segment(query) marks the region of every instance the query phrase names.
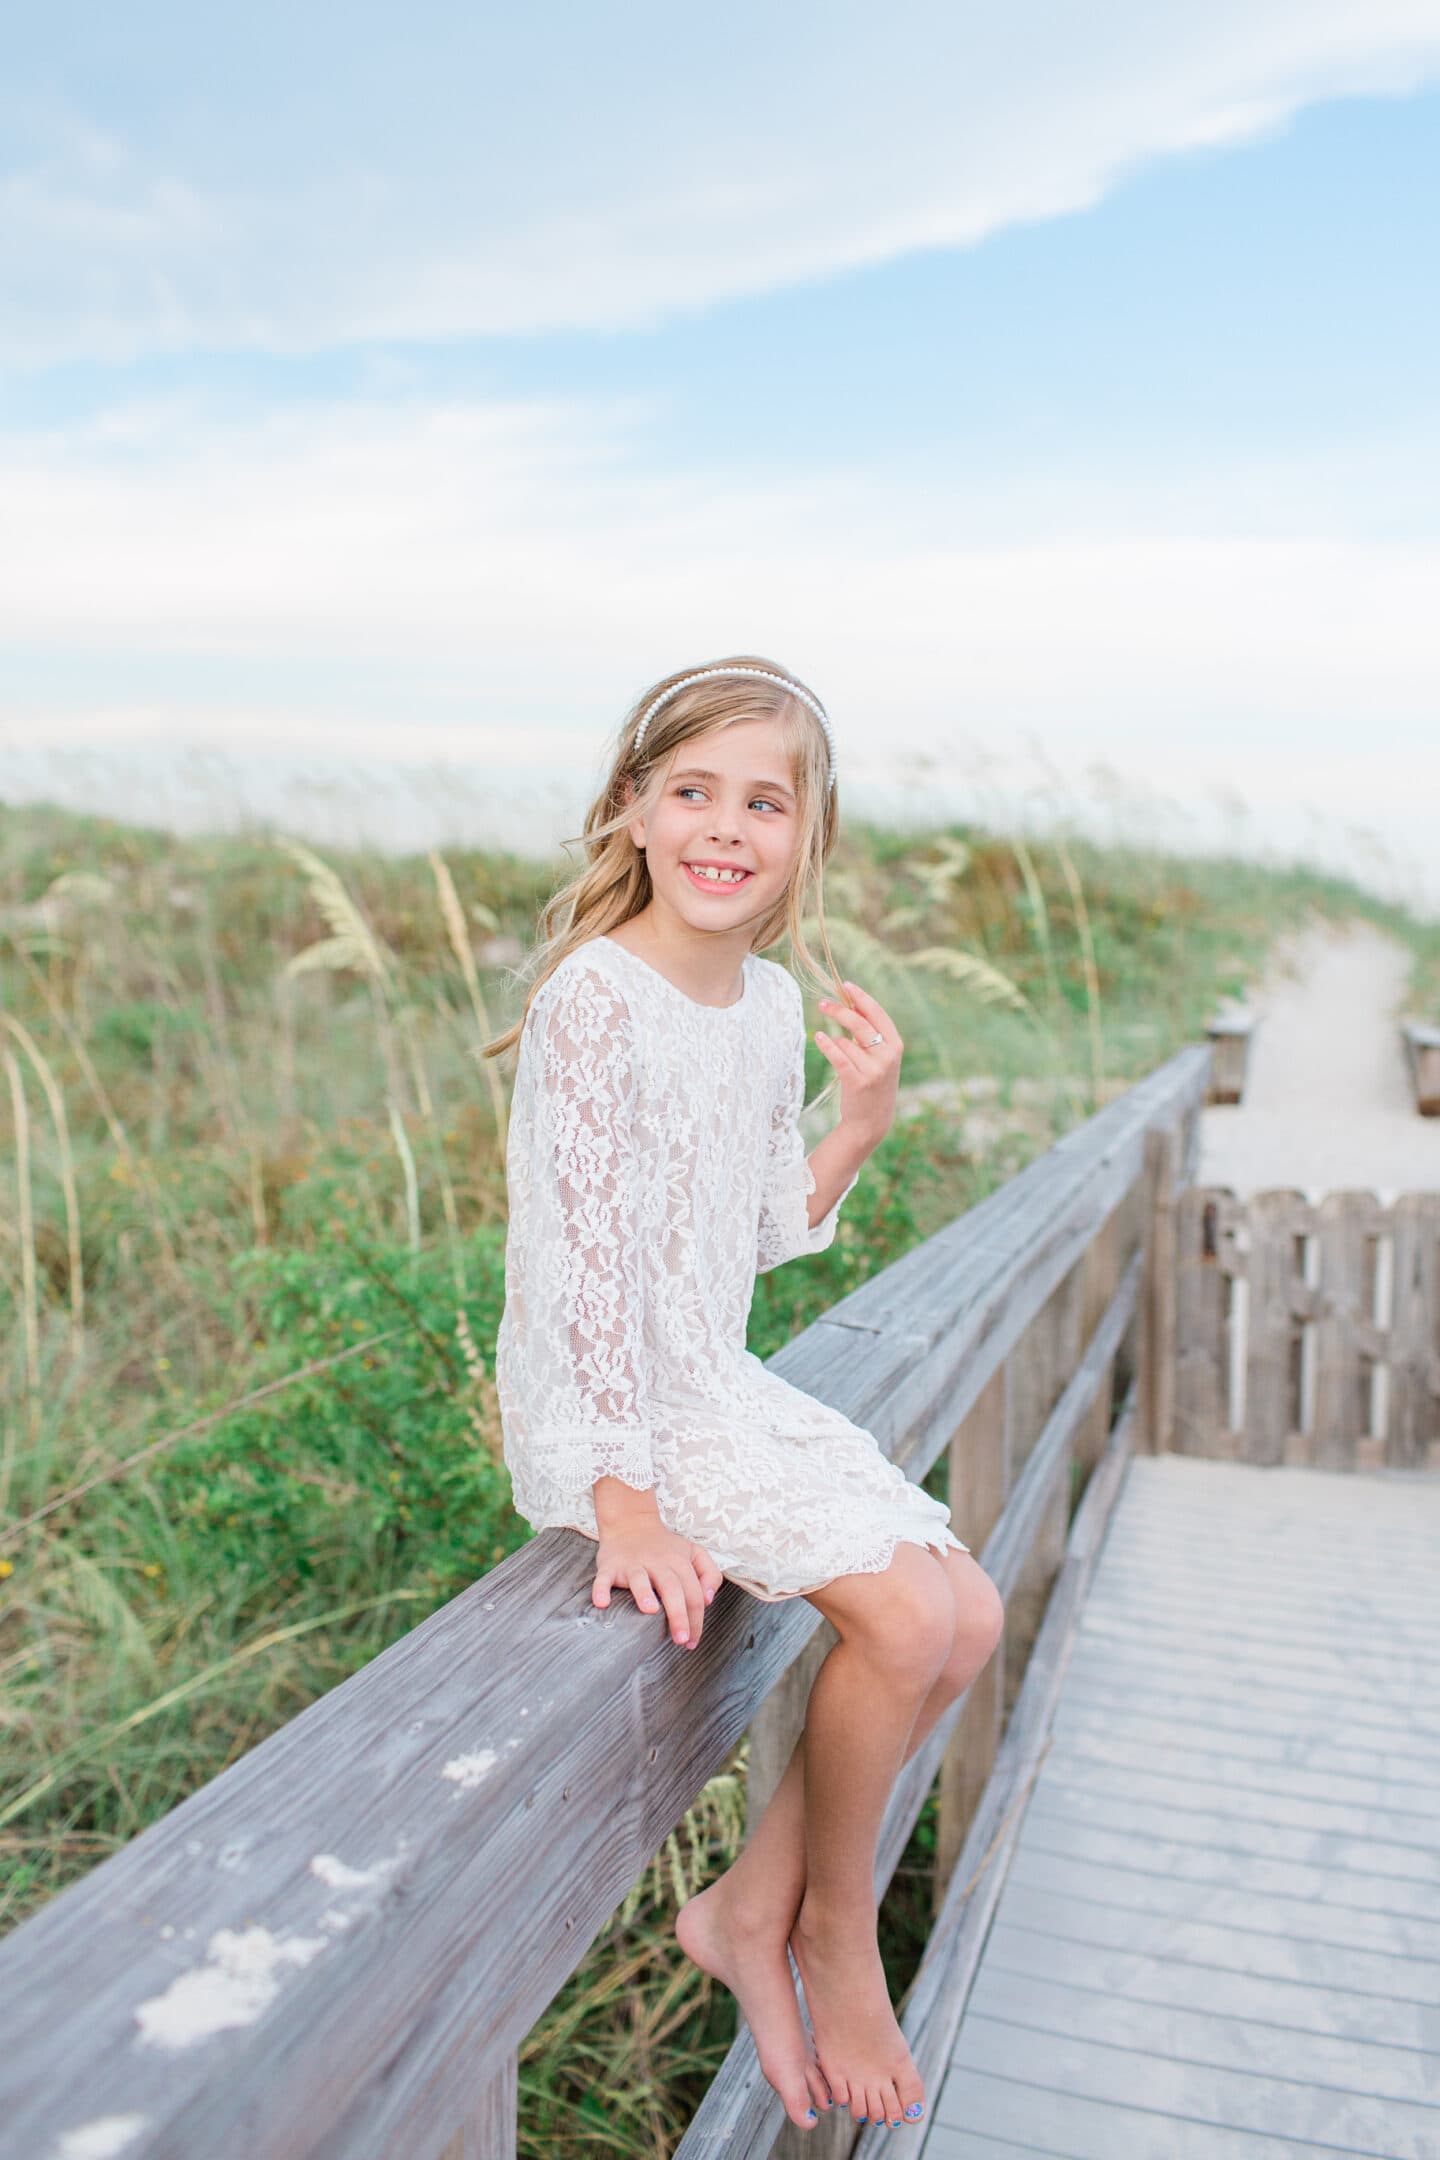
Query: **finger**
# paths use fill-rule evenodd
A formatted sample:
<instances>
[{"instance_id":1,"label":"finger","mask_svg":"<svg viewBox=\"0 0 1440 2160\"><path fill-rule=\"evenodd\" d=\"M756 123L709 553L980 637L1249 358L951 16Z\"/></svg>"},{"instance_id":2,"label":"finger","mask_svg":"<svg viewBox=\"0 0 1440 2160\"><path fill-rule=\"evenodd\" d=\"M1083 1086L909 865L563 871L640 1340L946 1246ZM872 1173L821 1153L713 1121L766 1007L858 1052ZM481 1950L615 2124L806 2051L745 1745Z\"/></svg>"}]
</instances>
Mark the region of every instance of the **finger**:
<instances>
[{"instance_id":1,"label":"finger","mask_svg":"<svg viewBox=\"0 0 1440 2160\"><path fill-rule=\"evenodd\" d=\"M832 1021L838 1022L852 1030L862 1027L873 1033L873 1029L854 1007L840 1000L824 999L819 1002L819 1010L828 1015Z\"/></svg>"},{"instance_id":2,"label":"finger","mask_svg":"<svg viewBox=\"0 0 1440 2160\"><path fill-rule=\"evenodd\" d=\"M823 1053L839 1071L859 1074L861 1070L860 1061L854 1054L852 1045L830 1036L823 1031L817 1031L816 1040Z\"/></svg>"},{"instance_id":3,"label":"finger","mask_svg":"<svg viewBox=\"0 0 1440 2160\"><path fill-rule=\"evenodd\" d=\"M682 1586L686 1604L690 1636L692 1644L698 1643L702 1630L705 1602L704 1593L698 1576L692 1568L687 1568L682 1579Z\"/></svg>"},{"instance_id":4,"label":"finger","mask_svg":"<svg viewBox=\"0 0 1440 2160\"><path fill-rule=\"evenodd\" d=\"M707 1604L713 1601L724 1578L723 1572L703 1548L697 1545L692 1547L692 1557L702 1583Z\"/></svg>"},{"instance_id":5,"label":"finger","mask_svg":"<svg viewBox=\"0 0 1440 2160\"><path fill-rule=\"evenodd\" d=\"M629 1586L632 1597L640 1609L647 1612L656 1612L659 1603L647 1572L642 1568L636 1567L630 1571Z\"/></svg>"},{"instance_id":6,"label":"finger","mask_svg":"<svg viewBox=\"0 0 1440 2160\"><path fill-rule=\"evenodd\" d=\"M606 1569L598 1572L592 1587L592 1601L596 1606L607 1607L610 1601L610 1591L614 1578L613 1570Z\"/></svg>"},{"instance_id":7,"label":"finger","mask_svg":"<svg viewBox=\"0 0 1440 2160\"><path fill-rule=\"evenodd\" d=\"M855 984L847 980L843 986L857 1010L895 1047L903 1047L894 1023L882 1005L868 993Z\"/></svg>"},{"instance_id":8,"label":"finger","mask_svg":"<svg viewBox=\"0 0 1440 2160\"><path fill-rule=\"evenodd\" d=\"M679 1644L688 1642L691 1632L684 1591L677 1575L668 1569L660 1578L659 1587L673 1639Z\"/></svg>"}]
</instances>

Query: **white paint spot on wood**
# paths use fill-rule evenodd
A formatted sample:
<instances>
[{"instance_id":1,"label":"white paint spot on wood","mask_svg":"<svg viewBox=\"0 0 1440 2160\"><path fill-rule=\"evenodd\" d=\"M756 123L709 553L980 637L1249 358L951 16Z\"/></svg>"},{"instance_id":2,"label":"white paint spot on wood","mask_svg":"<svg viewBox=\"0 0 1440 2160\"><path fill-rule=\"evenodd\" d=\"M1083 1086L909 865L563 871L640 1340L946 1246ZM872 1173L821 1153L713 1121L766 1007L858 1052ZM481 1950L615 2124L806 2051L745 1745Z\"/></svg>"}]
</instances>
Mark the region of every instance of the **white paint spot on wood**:
<instances>
[{"instance_id":1,"label":"white paint spot on wood","mask_svg":"<svg viewBox=\"0 0 1440 2160\"><path fill-rule=\"evenodd\" d=\"M310 1872L332 1889L354 1891L379 1888L397 1863L392 1858L379 1861L367 1870L354 1869L333 1855L322 1854L313 1856L309 1864Z\"/></svg>"},{"instance_id":2,"label":"white paint spot on wood","mask_svg":"<svg viewBox=\"0 0 1440 2160\"><path fill-rule=\"evenodd\" d=\"M353 1916L345 1914L334 1908L328 1908L321 1916L320 1925L332 1932L342 1931L350 1926Z\"/></svg>"},{"instance_id":3,"label":"white paint spot on wood","mask_svg":"<svg viewBox=\"0 0 1440 2160\"><path fill-rule=\"evenodd\" d=\"M54 2152L54 2160L111 2160L125 2149L146 2126L148 2118L140 2113L100 2118L62 2134Z\"/></svg>"},{"instance_id":4,"label":"white paint spot on wood","mask_svg":"<svg viewBox=\"0 0 1440 2160\"><path fill-rule=\"evenodd\" d=\"M220 1929L210 1937L206 1963L178 1976L162 1994L137 2006L134 2014L144 2042L173 2049L191 2046L221 2031L254 2024L275 1999L286 1967L304 1967L327 1946L324 1937L277 1937L265 1928L254 1924L243 1931Z\"/></svg>"},{"instance_id":5,"label":"white paint spot on wood","mask_svg":"<svg viewBox=\"0 0 1440 2160\"><path fill-rule=\"evenodd\" d=\"M443 1767L441 1774L444 1778L452 1780L468 1790L478 1787L499 1759L493 1749L480 1749L453 1759Z\"/></svg>"}]
</instances>

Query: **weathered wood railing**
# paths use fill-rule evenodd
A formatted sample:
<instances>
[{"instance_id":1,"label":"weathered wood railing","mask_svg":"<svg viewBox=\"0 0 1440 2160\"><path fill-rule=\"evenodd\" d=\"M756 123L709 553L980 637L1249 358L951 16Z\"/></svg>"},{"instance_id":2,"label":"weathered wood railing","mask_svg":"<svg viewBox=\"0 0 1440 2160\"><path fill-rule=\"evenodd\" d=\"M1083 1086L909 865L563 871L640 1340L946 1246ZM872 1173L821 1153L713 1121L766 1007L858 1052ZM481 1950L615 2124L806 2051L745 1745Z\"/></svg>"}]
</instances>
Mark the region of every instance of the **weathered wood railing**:
<instances>
[{"instance_id":1,"label":"weathered wood railing","mask_svg":"<svg viewBox=\"0 0 1440 2160\"><path fill-rule=\"evenodd\" d=\"M1440 1116L1440 1028L1415 1022L1402 1023L1402 1040L1416 1108L1421 1115Z\"/></svg>"},{"instance_id":2,"label":"weathered wood railing","mask_svg":"<svg viewBox=\"0 0 1440 2160\"><path fill-rule=\"evenodd\" d=\"M1176 1450L1268 1464L1310 1463L1329 1468L1440 1468L1440 1192L1402 1194L1384 1207L1371 1191L1335 1191L1314 1204L1293 1189L1270 1190L1239 1199L1229 1188L1192 1187L1179 1198L1174 1429L1160 1440Z\"/></svg>"},{"instance_id":3,"label":"weathered wood railing","mask_svg":"<svg viewBox=\"0 0 1440 2160\"><path fill-rule=\"evenodd\" d=\"M516 2150L516 2050L676 1823L749 1728L751 1811L769 1798L800 1729L810 1680L833 1635L805 1600L767 1607L726 1585L693 1656L675 1651L662 1620L621 1597L602 1615L589 1602L594 1550L573 1532L545 1532L146 1831L0 1944L0 2152L38 2160L102 2151L126 2160L504 2160ZM933 1780L941 1777L935 1928L901 2018L923 2073L937 2082L958 2023L1021 1800L1038 1758L1084 1585L1131 1446L1148 1446L1172 1424L1177 1206L1193 1168L1211 1052L1196 1044L1110 1104L990 1197L837 1304L775 1356L777 1371L858 1421L918 1481L946 1454L953 1519L1007 1601L1003 1651L935 1727L897 1782L881 1833L876 1888L887 1884ZM799 2151L743 2028L679 2148L684 2157ZM811 2156L871 2147L838 2110L803 2140Z\"/></svg>"},{"instance_id":4,"label":"weathered wood railing","mask_svg":"<svg viewBox=\"0 0 1440 2160\"><path fill-rule=\"evenodd\" d=\"M1218 1104L1237 1104L1242 1102L1254 1025L1253 1015L1232 1011L1217 1014L1206 1023L1205 1031L1211 1045L1212 1059L1208 1100Z\"/></svg>"}]
</instances>

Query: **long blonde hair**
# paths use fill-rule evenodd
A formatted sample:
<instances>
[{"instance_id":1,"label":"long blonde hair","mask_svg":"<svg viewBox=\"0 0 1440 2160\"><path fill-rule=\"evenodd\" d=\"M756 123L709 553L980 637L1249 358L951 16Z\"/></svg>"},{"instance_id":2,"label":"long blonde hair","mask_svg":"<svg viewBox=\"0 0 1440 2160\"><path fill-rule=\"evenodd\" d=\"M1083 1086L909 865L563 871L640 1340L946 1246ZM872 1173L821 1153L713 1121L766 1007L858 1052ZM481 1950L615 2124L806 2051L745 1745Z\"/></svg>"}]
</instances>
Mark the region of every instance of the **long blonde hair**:
<instances>
[{"instance_id":1,"label":"long blonde hair","mask_svg":"<svg viewBox=\"0 0 1440 2160\"><path fill-rule=\"evenodd\" d=\"M751 951L761 952L788 934L792 969L804 989L847 1002L824 928L823 870L838 833L838 788L829 787L829 744L818 717L780 683L750 677L712 678L689 684L666 702L648 725L638 757L632 745L641 716L670 686L698 670L687 666L650 685L629 708L615 738L607 780L587 812L582 836L589 865L554 894L541 911L539 939L525 966L510 977L529 984L522 1011L512 1026L481 1047L483 1057L497 1056L518 1042L530 1004L544 981L572 950L633 918L649 904L652 890L646 857L629 836L630 823L650 815L675 750L715 729L758 718L775 721L794 777L799 834L790 878L783 894L757 927ZM794 674L759 656L740 655L702 664L710 668L761 668L808 689ZM805 942L802 924L812 902L830 975L828 981Z\"/></svg>"}]
</instances>

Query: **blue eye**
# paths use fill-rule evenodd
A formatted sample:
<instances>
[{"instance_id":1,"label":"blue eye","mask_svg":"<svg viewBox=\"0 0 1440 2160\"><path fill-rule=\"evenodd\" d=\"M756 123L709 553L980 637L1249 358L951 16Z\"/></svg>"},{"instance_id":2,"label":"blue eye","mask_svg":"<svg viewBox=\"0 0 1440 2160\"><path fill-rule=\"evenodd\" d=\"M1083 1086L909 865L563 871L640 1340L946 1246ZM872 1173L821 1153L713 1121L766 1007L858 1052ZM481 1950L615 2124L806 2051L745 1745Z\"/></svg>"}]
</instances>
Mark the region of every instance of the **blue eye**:
<instances>
[{"instance_id":1,"label":"blue eye","mask_svg":"<svg viewBox=\"0 0 1440 2160\"><path fill-rule=\"evenodd\" d=\"M677 795L682 796L692 792L697 793L701 792L700 788L693 784L682 784L676 791ZM751 798L751 802L764 802L769 807L779 812L781 807L774 803L768 798Z\"/></svg>"}]
</instances>

